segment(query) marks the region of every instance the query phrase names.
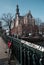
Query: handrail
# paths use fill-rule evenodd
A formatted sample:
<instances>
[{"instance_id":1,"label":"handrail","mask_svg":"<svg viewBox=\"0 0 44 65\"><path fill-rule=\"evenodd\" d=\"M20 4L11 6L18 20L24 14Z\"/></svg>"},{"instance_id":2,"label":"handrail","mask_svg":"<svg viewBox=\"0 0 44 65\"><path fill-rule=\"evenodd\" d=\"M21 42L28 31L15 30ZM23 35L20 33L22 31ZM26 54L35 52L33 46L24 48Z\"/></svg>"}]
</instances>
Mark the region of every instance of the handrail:
<instances>
[{"instance_id":1,"label":"handrail","mask_svg":"<svg viewBox=\"0 0 44 65\"><path fill-rule=\"evenodd\" d=\"M44 65L44 47L41 46L36 44L25 41L17 38L14 38L10 36L6 36L4 35L3 37L6 42L10 39L10 42L12 39L14 47L14 51L15 53L14 54L20 65Z\"/></svg>"},{"instance_id":2,"label":"handrail","mask_svg":"<svg viewBox=\"0 0 44 65\"><path fill-rule=\"evenodd\" d=\"M21 39L21 43L23 43L29 46L29 47L33 47L33 48L38 50L44 52L44 47L41 46L36 44L32 43L22 40Z\"/></svg>"}]
</instances>

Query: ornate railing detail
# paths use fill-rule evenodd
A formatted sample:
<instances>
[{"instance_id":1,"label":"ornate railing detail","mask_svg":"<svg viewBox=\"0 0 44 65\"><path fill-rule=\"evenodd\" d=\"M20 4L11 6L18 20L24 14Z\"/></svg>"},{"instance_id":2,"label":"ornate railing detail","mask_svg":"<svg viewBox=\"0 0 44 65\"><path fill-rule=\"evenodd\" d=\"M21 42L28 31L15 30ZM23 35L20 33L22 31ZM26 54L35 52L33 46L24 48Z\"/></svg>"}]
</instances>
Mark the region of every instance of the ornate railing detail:
<instances>
[{"instance_id":1,"label":"ornate railing detail","mask_svg":"<svg viewBox=\"0 0 44 65\"><path fill-rule=\"evenodd\" d=\"M40 46L41 45L37 45L33 43L32 43L19 39L11 37L5 36L4 41L5 39L7 43L8 39L10 39L10 41L13 41L14 49L14 54L20 65L44 65L44 47Z\"/></svg>"}]
</instances>

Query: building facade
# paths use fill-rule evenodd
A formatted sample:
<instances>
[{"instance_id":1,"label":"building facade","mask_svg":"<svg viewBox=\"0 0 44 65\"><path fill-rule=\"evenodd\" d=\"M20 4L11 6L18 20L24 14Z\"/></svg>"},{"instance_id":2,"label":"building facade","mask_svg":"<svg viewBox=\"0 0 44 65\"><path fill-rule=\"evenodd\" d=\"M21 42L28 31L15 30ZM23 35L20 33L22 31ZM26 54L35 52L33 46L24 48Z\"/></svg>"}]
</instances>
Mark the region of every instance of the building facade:
<instances>
[{"instance_id":1,"label":"building facade","mask_svg":"<svg viewBox=\"0 0 44 65\"><path fill-rule=\"evenodd\" d=\"M30 33L34 33L35 20L32 15L30 10L25 16L21 16L19 10L19 6L17 4L16 8L16 12L14 22L14 26L12 30L11 31L12 34L25 35Z\"/></svg>"}]
</instances>

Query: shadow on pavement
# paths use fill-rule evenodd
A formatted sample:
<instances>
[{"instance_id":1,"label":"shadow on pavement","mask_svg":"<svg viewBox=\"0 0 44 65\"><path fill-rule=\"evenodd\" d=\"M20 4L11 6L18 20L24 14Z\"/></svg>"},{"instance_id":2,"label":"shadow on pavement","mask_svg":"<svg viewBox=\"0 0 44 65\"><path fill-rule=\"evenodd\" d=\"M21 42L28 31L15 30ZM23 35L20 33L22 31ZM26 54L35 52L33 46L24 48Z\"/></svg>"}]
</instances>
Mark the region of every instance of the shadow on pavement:
<instances>
[{"instance_id":1,"label":"shadow on pavement","mask_svg":"<svg viewBox=\"0 0 44 65\"><path fill-rule=\"evenodd\" d=\"M8 60L8 58L3 58L1 59L0 60L0 65L5 65L5 64Z\"/></svg>"},{"instance_id":2,"label":"shadow on pavement","mask_svg":"<svg viewBox=\"0 0 44 65\"><path fill-rule=\"evenodd\" d=\"M8 62L8 58L4 58L0 59L0 65L9 65ZM16 65L15 60L12 60L10 65Z\"/></svg>"}]
</instances>

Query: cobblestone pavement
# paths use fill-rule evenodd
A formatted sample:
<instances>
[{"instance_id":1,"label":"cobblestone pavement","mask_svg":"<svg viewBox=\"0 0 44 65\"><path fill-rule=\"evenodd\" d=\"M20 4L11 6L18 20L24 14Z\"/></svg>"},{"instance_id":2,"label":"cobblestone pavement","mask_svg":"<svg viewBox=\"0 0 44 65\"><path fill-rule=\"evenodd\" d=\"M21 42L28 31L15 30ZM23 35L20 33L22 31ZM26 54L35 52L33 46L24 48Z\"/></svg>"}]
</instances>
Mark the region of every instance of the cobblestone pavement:
<instances>
[{"instance_id":1,"label":"cobblestone pavement","mask_svg":"<svg viewBox=\"0 0 44 65\"><path fill-rule=\"evenodd\" d=\"M0 38L0 65L8 65L8 54L4 52L7 50L7 47L5 43L1 37ZM16 65L15 62L11 62L11 65Z\"/></svg>"}]
</instances>

